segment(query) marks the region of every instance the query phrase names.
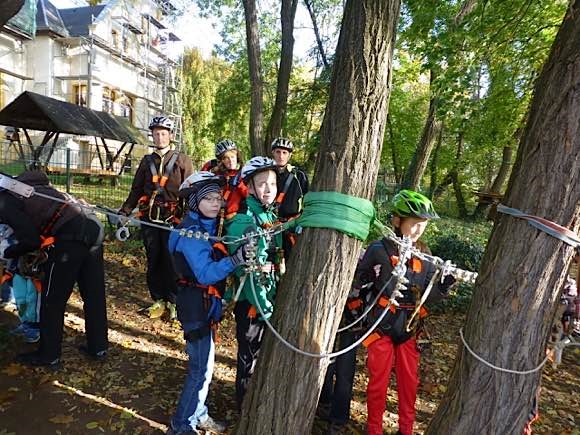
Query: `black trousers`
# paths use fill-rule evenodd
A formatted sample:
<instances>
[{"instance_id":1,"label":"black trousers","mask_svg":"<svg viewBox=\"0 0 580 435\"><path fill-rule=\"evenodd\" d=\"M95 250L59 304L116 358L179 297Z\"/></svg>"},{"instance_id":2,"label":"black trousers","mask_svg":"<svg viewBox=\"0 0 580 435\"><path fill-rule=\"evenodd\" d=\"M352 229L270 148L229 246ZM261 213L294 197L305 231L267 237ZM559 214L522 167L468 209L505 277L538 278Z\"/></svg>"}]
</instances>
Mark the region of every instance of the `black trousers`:
<instances>
[{"instance_id":1,"label":"black trousers","mask_svg":"<svg viewBox=\"0 0 580 435\"><path fill-rule=\"evenodd\" d=\"M48 260L43 266L45 274L43 281L40 315L40 344L39 351L44 358L51 360L60 357L64 323L64 315L67 302L72 292L75 282L77 283L83 303L87 344L89 352L94 353L108 349L107 325L103 257L103 249L100 247L91 252L84 243L76 241L57 241L55 246L49 250Z\"/></svg>"},{"instance_id":2,"label":"black trousers","mask_svg":"<svg viewBox=\"0 0 580 435\"><path fill-rule=\"evenodd\" d=\"M235 386L236 388L236 399L238 410L241 410L243 400L256 365L260 347L265 328L265 323L255 318L253 319L248 317L248 311L251 305L248 301L241 301L236 304L234 312L236 323L236 336L238 345L237 358L237 366Z\"/></svg>"},{"instance_id":3,"label":"black trousers","mask_svg":"<svg viewBox=\"0 0 580 435\"><path fill-rule=\"evenodd\" d=\"M168 248L169 231L143 225L141 228L141 233L147 257L147 283L151 296L154 301L161 300L168 302L175 303L177 290L176 283L176 276L173 264Z\"/></svg>"},{"instance_id":4,"label":"black trousers","mask_svg":"<svg viewBox=\"0 0 580 435\"><path fill-rule=\"evenodd\" d=\"M346 424L349 420L350 416L350 404L352 396L354 378L356 367L356 348L349 352L338 356L328 367L321 393L319 403L329 407L330 411L328 418L330 422L342 425ZM358 337L354 332L347 330L338 335L339 349L343 349L355 342Z\"/></svg>"}]
</instances>

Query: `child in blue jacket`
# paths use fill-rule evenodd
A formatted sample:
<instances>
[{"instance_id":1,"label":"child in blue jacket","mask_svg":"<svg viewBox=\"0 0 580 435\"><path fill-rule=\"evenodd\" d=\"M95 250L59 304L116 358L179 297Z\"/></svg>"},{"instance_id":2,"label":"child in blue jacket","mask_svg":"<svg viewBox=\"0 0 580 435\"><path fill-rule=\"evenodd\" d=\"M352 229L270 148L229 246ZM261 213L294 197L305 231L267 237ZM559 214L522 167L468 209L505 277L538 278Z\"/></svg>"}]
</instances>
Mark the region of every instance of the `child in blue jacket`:
<instances>
[{"instance_id":1,"label":"child in blue jacket","mask_svg":"<svg viewBox=\"0 0 580 435\"><path fill-rule=\"evenodd\" d=\"M178 279L178 290L176 302L178 319L181 323L186 341L186 352L189 357L188 371L177 408L171 422L168 434L186 434L197 433L196 429L214 432L224 432L226 428L224 424L211 419L205 404L212 375L214 360L214 335L212 327L220 321L221 317L223 281L239 265L244 263L243 247L239 248L232 256L227 257L207 239L183 236L173 231L169 238L169 251L172 255ZM198 232L202 234L216 235L219 212L223 204L222 190L224 179L209 172L203 171L190 175L180 187L180 196L186 199L189 211L178 227L194 234Z\"/></svg>"}]
</instances>

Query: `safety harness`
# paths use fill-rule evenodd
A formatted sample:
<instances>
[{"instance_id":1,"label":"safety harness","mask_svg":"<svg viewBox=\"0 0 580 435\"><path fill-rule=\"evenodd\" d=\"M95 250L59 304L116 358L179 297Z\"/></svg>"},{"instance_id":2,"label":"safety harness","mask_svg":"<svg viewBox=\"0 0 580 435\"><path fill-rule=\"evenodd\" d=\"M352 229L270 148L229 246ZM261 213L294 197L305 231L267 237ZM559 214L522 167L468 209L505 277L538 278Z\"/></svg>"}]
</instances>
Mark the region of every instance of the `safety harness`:
<instances>
[{"instance_id":1,"label":"safety harness","mask_svg":"<svg viewBox=\"0 0 580 435\"><path fill-rule=\"evenodd\" d=\"M160 166L160 170L158 172L153 154L145 156L151 173L154 188L150 196L144 194L138 201L138 205L139 211L137 215L139 217L147 216L151 222L170 224L179 224L179 219L177 216L179 201L168 201L165 197L165 187L179 156L179 152L174 152L165 167L165 171L163 171L163 157L161 157ZM159 172L163 173L160 176Z\"/></svg>"}]
</instances>

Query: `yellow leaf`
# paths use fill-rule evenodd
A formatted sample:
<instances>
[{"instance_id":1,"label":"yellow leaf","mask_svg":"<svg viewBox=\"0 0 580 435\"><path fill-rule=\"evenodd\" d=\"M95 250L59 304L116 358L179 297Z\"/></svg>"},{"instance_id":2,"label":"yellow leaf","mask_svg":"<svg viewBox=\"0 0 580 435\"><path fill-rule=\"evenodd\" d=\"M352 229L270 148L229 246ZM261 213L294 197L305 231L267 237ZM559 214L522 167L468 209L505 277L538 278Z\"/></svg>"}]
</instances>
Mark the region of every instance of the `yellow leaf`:
<instances>
[{"instance_id":1,"label":"yellow leaf","mask_svg":"<svg viewBox=\"0 0 580 435\"><path fill-rule=\"evenodd\" d=\"M9 376L15 376L25 371L25 367L19 364L13 363L12 363L1 372Z\"/></svg>"},{"instance_id":2,"label":"yellow leaf","mask_svg":"<svg viewBox=\"0 0 580 435\"><path fill-rule=\"evenodd\" d=\"M86 426L87 429L94 429L98 427L99 427L99 423L94 421L87 423Z\"/></svg>"},{"instance_id":3,"label":"yellow leaf","mask_svg":"<svg viewBox=\"0 0 580 435\"><path fill-rule=\"evenodd\" d=\"M56 424L68 424L74 421L75 419L71 415L67 415L59 414L54 417L50 418L49 421Z\"/></svg>"}]
</instances>

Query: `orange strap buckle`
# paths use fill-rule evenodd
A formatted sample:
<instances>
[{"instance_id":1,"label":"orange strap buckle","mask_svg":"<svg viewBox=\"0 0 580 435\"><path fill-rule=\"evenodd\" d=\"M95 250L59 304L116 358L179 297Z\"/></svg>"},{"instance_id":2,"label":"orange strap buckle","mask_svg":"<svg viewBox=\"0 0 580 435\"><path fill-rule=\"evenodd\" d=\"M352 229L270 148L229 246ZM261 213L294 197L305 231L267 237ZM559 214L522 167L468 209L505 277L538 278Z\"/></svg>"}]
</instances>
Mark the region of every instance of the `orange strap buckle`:
<instances>
[{"instance_id":1,"label":"orange strap buckle","mask_svg":"<svg viewBox=\"0 0 580 435\"><path fill-rule=\"evenodd\" d=\"M248 312L248 318L253 319L257 318L257 312L256 307L252 305L249 309Z\"/></svg>"},{"instance_id":2,"label":"orange strap buckle","mask_svg":"<svg viewBox=\"0 0 580 435\"><path fill-rule=\"evenodd\" d=\"M40 249L44 249L54 245L54 244L56 240L53 236L47 237L41 236L41 242Z\"/></svg>"},{"instance_id":3,"label":"orange strap buckle","mask_svg":"<svg viewBox=\"0 0 580 435\"><path fill-rule=\"evenodd\" d=\"M362 306L362 300L359 298L352 300L347 303L347 308L350 310L354 310Z\"/></svg>"},{"instance_id":4,"label":"orange strap buckle","mask_svg":"<svg viewBox=\"0 0 580 435\"><path fill-rule=\"evenodd\" d=\"M373 343L378 340L382 337L378 332L374 332L371 334L362 342L363 346L367 347L367 348Z\"/></svg>"},{"instance_id":5,"label":"orange strap buckle","mask_svg":"<svg viewBox=\"0 0 580 435\"><path fill-rule=\"evenodd\" d=\"M161 187L164 187L166 184L168 180L168 177L166 176L162 176L159 183Z\"/></svg>"}]
</instances>

